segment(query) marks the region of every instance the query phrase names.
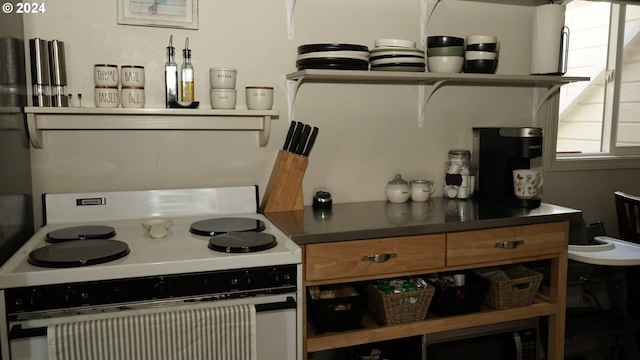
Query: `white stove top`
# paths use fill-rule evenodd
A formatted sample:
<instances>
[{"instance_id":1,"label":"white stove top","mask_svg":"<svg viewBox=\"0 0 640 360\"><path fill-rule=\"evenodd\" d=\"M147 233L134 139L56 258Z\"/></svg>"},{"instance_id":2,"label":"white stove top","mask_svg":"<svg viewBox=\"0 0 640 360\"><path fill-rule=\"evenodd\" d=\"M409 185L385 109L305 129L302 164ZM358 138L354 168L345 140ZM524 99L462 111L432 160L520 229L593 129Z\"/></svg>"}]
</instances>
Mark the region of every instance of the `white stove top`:
<instances>
[{"instance_id":1,"label":"white stove top","mask_svg":"<svg viewBox=\"0 0 640 360\"><path fill-rule=\"evenodd\" d=\"M0 288L6 288L162 275L223 270L302 263L301 249L265 217L257 212L257 192L255 187L122 192L46 195L47 223L15 254L0 269ZM102 225L114 227L117 235L111 239L126 242L131 252L123 258L97 265L68 268L49 268L32 265L27 262L30 251L50 244L45 242L46 234L54 230L80 225ZM194 235L189 232L190 225L196 221L222 217L244 217L262 220L267 228L263 232L275 236L278 245L270 249L249 253L224 253L208 249L209 236ZM165 219L173 221L164 238L153 238L143 223L151 219ZM79 206L78 203L93 204Z\"/></svg>"}]
</instances>

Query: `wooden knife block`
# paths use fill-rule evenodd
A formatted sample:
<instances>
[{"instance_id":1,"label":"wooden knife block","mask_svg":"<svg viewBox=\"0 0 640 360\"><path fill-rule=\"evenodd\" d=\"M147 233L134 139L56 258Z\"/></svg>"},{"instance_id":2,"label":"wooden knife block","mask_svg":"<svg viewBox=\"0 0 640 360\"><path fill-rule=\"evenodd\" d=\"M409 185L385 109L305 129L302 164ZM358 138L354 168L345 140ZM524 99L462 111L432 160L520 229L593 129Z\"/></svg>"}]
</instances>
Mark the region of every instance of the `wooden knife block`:
<instances>
[{"instance_id":1,"label":"wooden knife block","mask_svg":"<svg viewBox=\"0 0 640 360\"><path fill-rule=\"evenodd\" d=\"M303 210L304 207L302 189L302 182L308 163L308 158L282 150L280 150L276 159L274 165L263 199L261 207L262 211L267 212L277 212L297 210Z\"/></svg>"}]
</instances>

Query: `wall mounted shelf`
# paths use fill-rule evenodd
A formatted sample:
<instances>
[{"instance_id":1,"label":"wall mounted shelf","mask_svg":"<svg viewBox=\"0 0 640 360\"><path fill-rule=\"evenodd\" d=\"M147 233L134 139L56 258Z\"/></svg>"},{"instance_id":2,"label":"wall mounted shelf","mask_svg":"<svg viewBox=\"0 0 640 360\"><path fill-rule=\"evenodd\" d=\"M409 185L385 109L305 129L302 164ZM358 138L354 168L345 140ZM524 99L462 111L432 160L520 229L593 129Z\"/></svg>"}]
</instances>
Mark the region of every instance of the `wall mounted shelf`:
<instances>
[{"instance_id":1,"label":"wall mounted shelf","mask_svg":"<svg viewBox=\"0 0 640 360\"><path fill-rule=\"evenodd\" d=\"M269 139L272 119L278 116L278 110L242 110L190 109L158 109L144 108L140 109L108 108L64 108L42 107L27 107L25 110L29 134L33 147L39 149L43 148L42 131L69 130L207 130L211 131L220 130L236 130L259 131L259 146L266 146Z\"/></svg>"},{"instance_id":2,"label":"wall mounted shelf","mask_svg":"<svg viewBox=\"0 0 640 360\"><path fill-rule=\"evenodd\" d=\"M547 91L540 101L535 101L536 106L533 110L533 120L537 116L538 110L551 94L564 84L581 81L588 81L589 77L575 77L536 75L513 75L454 73L447 74L423 72L358 71L339 70L304 70L295 72L286 75L288 91L289 118L293 120L293 115L297 94L302 84L311 82L318 83L347 83L370 84L414 84L420 86L420 97L425 100L419 105L418 124L422 127L424 110L429 100L435 91L445 85L478 86L505 87L522 87L547 88Z\"/></svg>"}]
</instances>

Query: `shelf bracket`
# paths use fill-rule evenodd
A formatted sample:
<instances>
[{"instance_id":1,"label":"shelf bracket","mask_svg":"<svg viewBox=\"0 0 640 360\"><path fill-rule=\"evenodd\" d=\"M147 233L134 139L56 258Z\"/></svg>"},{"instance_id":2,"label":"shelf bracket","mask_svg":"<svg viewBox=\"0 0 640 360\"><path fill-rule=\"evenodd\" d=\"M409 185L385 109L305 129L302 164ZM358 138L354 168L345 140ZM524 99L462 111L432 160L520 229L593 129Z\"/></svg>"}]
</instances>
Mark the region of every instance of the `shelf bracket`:
<instances>
[{"instance_id":1,"label":"shelf bracket","mask_svg":"<svg viewBox=\"0 0 640 360\"><path fill-rule=\"evenodd\" d=\"M435 0L435 3L432 7L429 6L429 2L433 2L434 0L421 0L421 11L420 18L421 29L420 38L422 46L426 46L427 34L427 27L430 20L437 6L441 0Z\"/></svg>"},{"instance_id":2,"label":"shelf bracket","mask_svg":"<svg viewBox=\"0 0 640 360\"><path fill-rule=\"evenodd\" d=\"M34 114L28 113L26 117L27 119L27 125L29 137L32 145L35 149L43 149L43 143L42 130L38 128L37 123L36 115Z\"/></svg>"},{"instance_id":3,"label":"shelf bracket","mask_svg":"<svg viewBox=\"0 0 640 360\"><path fill-rule=\"evenodd\" d=\"M263 128L259 132L259 146L261 147L265 147L268 143L270 137L271 127L271 116L262 116L262 122Z\"/></svg>"},{"instance_id":4,"label":"shelf bracket","mask_svg":"<svg viewBox=\"0 0 640 360\"><path fill-rule=\"evenodd\" d=\"M286 0L287 18L287 22L288 40L292 40L294 36L293 21L294 12L295 8L296 0Z\"/></svg>"},{"instance_id":5,"label":"shelf bracket","mask_svg":"<svg viewBox=\"0 0 640 360\"><path fill-rule=\"evenodd\" d=\"M293 80L287 80L288 104L289 108L288 111L289 119L290 121L294 120L294 108L298 90L304 81L304 77Z\"/></svg>"},{"instance_id":6,"label":"shelf bracket","mask_svg":"<svg viewBox=\"0 0 640 360\"><path fill-rule=\"evenodd\" d=\"M419 98L424 100L419 104L418 115L418 125L421 129L424 124L424 116L427 104L434 93L448 81L446 79L438 81L431 85L423 83L419 83ZM430 88L428 91L426 88L428 85Z\"/></svg>"},{"instance_id":7,"label":"shelf bracket","mask_svg":"<svg viewBox=\"0 0 640 360\"><path fill-rule=\"evenodd\" d=\"M533 110L532 119L532 126L537 126L537 118L540 110L544 104L549 98L551 96L563 85L561 84L556 84L546 90L547 91L538 102L538 86L535 86L533 90L534 92L533 97L534 95L533 103L535 107Z\"/></svg>"}]
</instances>

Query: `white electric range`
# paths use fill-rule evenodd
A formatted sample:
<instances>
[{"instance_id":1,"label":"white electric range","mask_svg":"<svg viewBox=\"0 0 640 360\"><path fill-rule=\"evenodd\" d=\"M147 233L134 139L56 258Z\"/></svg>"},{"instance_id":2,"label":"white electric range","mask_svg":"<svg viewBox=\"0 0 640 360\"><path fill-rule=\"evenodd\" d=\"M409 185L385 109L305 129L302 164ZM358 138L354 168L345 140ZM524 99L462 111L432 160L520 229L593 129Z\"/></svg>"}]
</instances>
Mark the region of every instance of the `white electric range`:
<instances>
[{"instance_id":1,"label":"white electric range","mask_svg":"<svg viewBox=\"0 0 640 360\"><path fill-rule=\"evenodd\" d=\"M255 304L258 315L258 341L259 359L301 359L302 320L301 249L259 211L257 186L199 189L161 190L43 195L43 202L46 224L0 268L0 343L3 359L46 359L46 330L48 326L70 321L163 311L195 306L223 306L229 304Z\"/></svg>"}]
</instances>

